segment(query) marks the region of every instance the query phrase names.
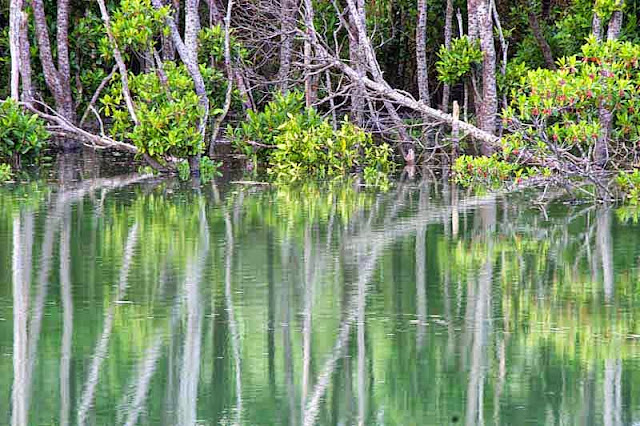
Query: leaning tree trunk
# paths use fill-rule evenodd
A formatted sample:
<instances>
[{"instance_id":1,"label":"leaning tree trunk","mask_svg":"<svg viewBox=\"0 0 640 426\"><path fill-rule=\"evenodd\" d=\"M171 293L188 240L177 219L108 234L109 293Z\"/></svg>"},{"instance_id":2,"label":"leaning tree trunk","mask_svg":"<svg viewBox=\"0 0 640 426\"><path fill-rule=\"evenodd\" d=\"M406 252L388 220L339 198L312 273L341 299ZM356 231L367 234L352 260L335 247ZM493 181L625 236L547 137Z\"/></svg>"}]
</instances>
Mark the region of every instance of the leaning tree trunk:
<instances>
[{"instance_id":1,"label":"leaning tree trunk","mask_svg":"<svg viewBox=\"0 0 640 426\"><path fill-rule=\"evenodd\" d=\"M368 66L369 72L373 75L374 81L382 85L386 85L385 81L374 51L366 31L366 18L365 14L364 1L358 0L358 5L352 0L347 0L347 4L354 21L358 34L359 46ZM408 165L413 165L415 154L412 141L406 130L405 124L399 115L394 105L388 100L383 100L383 104L395 126L401 141L400 145L400 149L403 156ZM362 76L359 72L358 78L354 81L358 83L364 82Z\"/></svg>"},{"instance_id":2,"label":"leaning tree trunk","mask_svg":"<svg viewBox=\"0 0 640 426\"><path fill-rule=\"evenodd\" d=\"M20 31L23 1L21 0L11 0L10 5L10 15L9 36L11 63L10 88L11 98L16 101L18 101L20 96L20 82L21 54Z\"/></svg>"},{"instance_id":3,"label":"leaning tree trunk","mask_svg":"<svg viewBox=\"0 0 640 426\"><path fill-rule=\"evenodd\" d=\"M122 91L128 111L135 126L139 126L139 123L132 98L130 93L128 81L128 72L116 40L111 30L110 19L104 0L97 0L98 2L106 32L107 34L118 69L120 75L122 87Z\"/></svg>"},{"instance_id":4,"label":"leaning tree trunk","mask_svg":"<svg viewBox=\"0 0 640 426\"><path fill-rule=\"evenodd\" d=\"M492 134L484 131L464 121L459 121L457 118L433 108L427 106L422 103L417 101L404 92L392 89L384 80L372 79L367 76L363 76L352 66L341 58L338 54L329 52L316 33L312 41L313 46L316 52L316 59L319 65L326 67L332 67L346 76L350 81L362 83L371 94L371 98L385 100L388 102L393 102L402 107L407 109L426 114L434 121L443 123L450 126L455 125L460 131L464 132L474 139L479 140L487 144L499 146L499 138Z\"/></svg>"},{"instance_id":5,"label":"leaning tree trunk","mask_svg":"<svg viewBox=\"0 0 640 426\"><path fill-rule=\"evenodd\" d=\"M192 38L189 45L184 42L174 19L171 15L165 18L165 23L170 30L173 42L180 57L191 77L194 83L195 91L199 98L199 105L203 108L204 112L200 125L200 130L202 137L202 144L206 147L206 127L209 115L209 101L204 80L199 68L197 60L197 38L194 46ZM189 159L192 175L196 176L199 175L199 161L201 154L196 154ZM162 0L152 0L152 4L156 9L160 9L164 6ZM188 3L189 6L193 7L194 3ZM185 14L189 14L193 12L186 11Z\"/></svg>"},{"instance_id":6,"label":"leaning tree trunk","mask_svg":"<svg viewBox=\"0 0 640 426\"><path fill-rule=\"evenodd\" d=\"M69 73L68 40L68 26L69 0L58 0L57 7L57 45L58 65L60 69L55 68L46 16L43 0L31 0L34 16L34 25L40 60L42 64L44 77L47 87L54 97L57 112L73 124L76 119L75 110L71 92ZM66 142L64 148L71 148L73 144Z\"/></svg>"},{"instance_id":7,"label":"leaning tree trunk","mask_svg":"<svg viewBox=\"0 0 640 426\"><path fill-rule=\"evenodd\" d=\"M494 134L496 130L498 103L496 77L496 53L493 36L493 25L489 9L488 0L477 0L477 20L481 47L484 54L482 74L482 102L479 109L480 113L478 119L481 129L486 132ZM481 149L483 155L490 155L493 151L493 146L483 143Z\"/></svg>"},{"instance_id":8,"label":"leaning tree trunk","mask_svg":"<svg viewBox=\"0 0 640 426\"><path fill-rule=\"evenodd\" d=\"M551 48L544 35L540 26L537 14L533 11L528 12L528 19L532 32L543 55L547 68L555 71L556 67Z\"/></svg>"}]
</instances>

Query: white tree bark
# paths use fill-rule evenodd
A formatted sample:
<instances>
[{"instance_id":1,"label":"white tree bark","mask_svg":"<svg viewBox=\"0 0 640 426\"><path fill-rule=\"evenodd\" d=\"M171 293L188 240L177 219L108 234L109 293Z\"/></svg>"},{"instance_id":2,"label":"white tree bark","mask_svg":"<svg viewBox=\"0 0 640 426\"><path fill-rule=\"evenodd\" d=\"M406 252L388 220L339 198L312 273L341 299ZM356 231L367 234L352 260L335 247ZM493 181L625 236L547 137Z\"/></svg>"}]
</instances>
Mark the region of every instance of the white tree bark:
<instances>
[{"instance_id":1,"label":"white tree bark","mask_svg":"<svg viewBox=\"0 0 640 426\"><path fill-rule=\"evenodd\" d=\"M69 4L68 0L59 0L57 4L57 38L58 70L54 63L45 10L43 0L31 0L34 16L34 25L38 47L39 57L42 64L45 81L48 88L55 100L57 112L72 123L76 121L75 110L71 93L70 82L68 75L69 68L68 45L68 20Z\"/></svg>"},{"instance_id":2,"label":"white tree bark","mask_svg":"<svg viewBox=\"0 0 640 426\"><path fill-rule=\"evenodd\" d=\"M18 101L20 97L20 80L21 58L20 33L23 2L23 0L11 0L9 14L10 12L9 38L11 62L10 91L12 100Z\"/></svg>"},{"instance_id":3,"label":"white tree bark","mask_svg":"<svg viewBox=\"0 0 640 426\"><path fill-rule=\"evenodd\" d=\"M28 103L32 101L34 96L32 81L31 56L30 51L30 44L28 32L28 22L29 16L26 11L22 11L20 27L20 71L22 87L22 100Z\"/></svg>"},{"instance_id":4,"label":"white tree bark","mask_svg":"<svg viewBox=\"0 0 640 426\"><path fill-rule=\"evenodd\" d=\"M182 61L185 65L194 83L195 91L199 98L199 103L204 111L200 126L200 130L203 146L206 147L206 129L208 121L210 104L207 93L206 87L197 59L197 38L194 46L193 39L187 40L189 44L186 44L181 37L178 27L173 17L167 16L164 23L169 27L174 45ZM189 162L191 173L195 176L199 175L199 165L200 155L194 155L189 158ZM156 9L160 9L164 6L162 0L152 0L153 5ZM190 7L198 6L191 3Z\"/></svg>"},{"instance_id":5,"label":"white tree bark","mask_svg":"<svg viewBox=\"0 0 640 426\"><path fill-rule=\"evenodd\" d=\"M623 14L622 9L614 11L610 20L608 28L607 37L608 40L616 40L619 36L622 28L623 18ZM624 0L619 0L617 3L621 9L624 5Z\"/></svg>"},{"instance_id":6,"label":"white tree bark","mask_svg":"<svg viewBox=\"0 0 640 426\"><path fill-rule=\"evenodd\" d=\"M365 77L365 60L359 40L359 35L356 29L356 24L353 15L349 14L349 22L352 28L349 32L349 50L350 64L357 72L361 77ZM352 113L354 121L360 127L364 126L365 94L365 90L364 86L360 80L357 80L351 94L351 101Z\"/></svg>"},{"instance_id":7,"label":"white tree bark","mask_svg":"<svg viewBox=\"0 0 640 426\"><path fill-rule=\"evenodd\" d=\"M128 81L128 72L116 40L111 30L110 19L104 0L98 0L98 2L105 28L109 39L119 72L121 80L123 96L128 110L132 120L137 127L140 124L136 113L134 104L130 93Z\"/></svg>"},{"instance_id":8,"label":"white tree bark","mask_svg":"<svg viewBox=\"0 0 640 426\"><path fill-rule=\"evenodd\" d=\"M306 105L309 109L316 102L317 94L317 83L318 77L311 72L310 67L313 52L311 43L308 36L304 43L304 54L305 76L305 91ZM312 3L305 0L304 15L304 20L307 36L314 32L314 21L315 15Z\"/></svg>"},{"instance_id":9,"label":"white tree bark","mask_svg":"<svg viewBox=\"0 0 640 426\"><path fill-rule=\"evenodd\" d=\"M445 16L444 41L444 45L448 50L451 45L453 29L453 0L447 0ZM443 91L441 107L441 111L447 113L448 109L450 93L450 88L449 84L443 84Z\"/></svg>"},{"instance_id":10,"label":"white tree bark","mask_svg":"<svg viewBox=\"0 0 640 426\"><path fill-rule=\"evenodd\" d=\"M297 7L297 0L281 0L281 8L280 12L281 30L280 67L278 74L278 82L281 92L286 93L289 87L289 81L293 51L293 46L295 26L295 16Z\"/></svg>"},{"instance_id":11,"label":"white tree bark","mask_svg":"<svg viewBox=\"0 0 640 426\"><path fill-rule=\"evenodd\" d=\"M428 81L428 72L426 50L427 38L426 34L427 28L427 0L418 0L418 22L416 32L416 51L417 69L418 87L420 100L428 106L431 106Z\"/></svg>"},{"instance_id":12,"label":"white tree bark","mask_svg":"<svg viewBox=\"0 0 640 426\"><path fill-rule=\"evenodd\" d=\"M184 42L188 50L190 61L196 63L198 62L198 34L201 27L199 13L199 0L186 0L185 9L185 19Z\"/></svg>"},{"instance_id":13,"label":"white tree bark","mask_svg":"<svg viewBox=\"0 0 640 426\"><path fill-rule=\"evenodd\" d=\"M496 53L493 35L493 24L490 13L488 0L475 0L477 3L477 16L479 27L479 32L481 47L484 54L482 76L482 102L479 109L480 113L478 119L481 129L489 133L494 134L496 129L498 103L496 77ZM489 156L493 151L493 147L488 144L482 144L482 153Z\"/></svg>"}]
</instances>

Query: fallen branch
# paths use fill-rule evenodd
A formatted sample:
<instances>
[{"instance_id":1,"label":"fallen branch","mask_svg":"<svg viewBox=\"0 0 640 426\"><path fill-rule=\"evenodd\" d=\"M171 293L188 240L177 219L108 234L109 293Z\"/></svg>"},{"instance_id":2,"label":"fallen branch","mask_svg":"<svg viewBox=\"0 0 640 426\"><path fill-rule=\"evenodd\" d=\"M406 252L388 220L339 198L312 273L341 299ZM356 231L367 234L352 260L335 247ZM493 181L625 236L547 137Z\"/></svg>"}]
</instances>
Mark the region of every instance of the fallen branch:
<instances>
[{"instance_id":1,"label":"fallen branch","mask_svg":"<svg viewBox=\"0 0 640 426\"><path fill-rule=\"evenodd\" d=\"M300 31L299 34L302 38L307 37L313 43L318 55L316 59L331 65L355 82L359 82L379 97L388 101L392 101L399 105L419 113L434 120L442 122L451 127L457 125L459 129L467 133L475 139L495 146L499 146L500 138L490 133L484 131L464 121L456 120L452 115L430 107L423 103L416 100L407 93L391 88L385 80L375 81L366 76L362 75L356 70L339 58L331 54L318 40L317 36L313 37L308 37L304 32Z\"/></svg>"},{"instance_id":2,"label":"fallen branch","mask_svg":"<svg viewBox=\"0 0 640 426\"><path fill-rule=\"evenodd\" d=\"M62 133L72 137L91 147L95 147L110 148L135 154L140 154L140 150L134 145L118 141L103 135L96 135L80 128L73 124L65 118L58 114L45 104L41 102L28 103L22 102L21 105L56 127L56 133ZM49 114L35 108L34 104L40 104L52 112Z\"/></svg>"}]
</instances>

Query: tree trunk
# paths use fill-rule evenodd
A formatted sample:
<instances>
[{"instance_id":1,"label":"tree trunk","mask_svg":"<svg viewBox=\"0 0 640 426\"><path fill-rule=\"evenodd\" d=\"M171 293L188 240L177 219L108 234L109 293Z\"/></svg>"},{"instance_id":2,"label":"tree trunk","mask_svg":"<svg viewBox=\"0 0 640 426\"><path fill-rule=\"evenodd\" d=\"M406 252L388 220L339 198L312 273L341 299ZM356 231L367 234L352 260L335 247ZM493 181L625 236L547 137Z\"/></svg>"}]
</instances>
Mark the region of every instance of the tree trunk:
<instances>
[{"instance_id":1,"label":"tree trunk","mask_svg":"<svg viewBox=\"0 0 640 426\"><path fill-rule=\"evenodd\" d=\"M205 109L205 115L208 115L209 103L206 91L206 87L197 62L192 60L192 58L197 57L190 49L194 48L185 44L180 35L178 27L174 19L169 15L164 22L169 28L175 46L181 59L185 65L194 82L195 90L200 99L200 103ZM159 9L163 7L162 0L152 0L152 3L155 8Z\"/></svg>"},{"instance_id":2,"label":"tree trunk","mask_svg":"<svg viewBox=\"0 0 640 426\"><path fill-rule=\"evenodd\" d=\"M54 64L45 11L43 0L32 0L32 6L34 14L34 25L38 47L40 60L42 64L45 81L48 88L55 100L57 112L71 122L75 122L75 112L71 95L70 80L61 74ZM59 57L59 64L65 65L68 61L68 11L69 5L67 0L58 0L58 19L62 19L57 24L57 31L61 34L57 39L57 49Z\"/></svg>"},{"instance_id":3,"label":"tree trunk","mask_svg":"<svg viewBox=\"0 0 640 426\"><path fill-rule=\"evenodd\" d=\"M427 40L426 32L427 28L427 0L418 0L418 21L416 33L416 57L417 67L419 96L421 101L425 103L427 106L431 106L428 81L428 74L426 48Z\"/></svg>"},{"instance_id":4,"label":"tree trunk","mask_svg":"<svg viewBox=\"0 0 640 426\"><path fill-rule=\"evenodd\" d=\"M199 14L199 0L186 0L185 11L185 19L184 42L188 50L191 62L196 63L198 62L198 34L201 28Z\"/></svg>"},{"instance_id":5,"label":"tree trunk","mask_svg":"<svg viewBox=\"0 0 640 426\"><path fill-rule=\"evenodd\" d=\"M453 27L452 29L453 13L453 0L447 0L445 20L444 37L444 45L448 50L451 46ZM448 108L450 93L450 88L449 84L443 84L443 90L441 108L440 108L442 112L448 112Z\"/></svg>"},{"instance_id":6,"label":"tree trunk","mask_svg":"<svg viewBox=\"0 0 640 426\"><path fill-rule=\"evenodd\" d=\"M496 76L496 54L493 36L493 26L489 8L488 0L477 0L478 9L477 14L481 47L484 54L482 76L482 102L479 109L480 113L478 119L481 129L494 135L496 128L498 106ZM494 151L491 145L483 143L481 148L483 155L489 155Z\"/></svg>"},{"instance_id":7,"label":"tree trunk","mask_svg":"<svg viewBox=\"0 0 640 426\"><path fill-rule=\"evenodd\" d=\"M599 134L594 147L594 161L598 167L604 168L609 159L609 139L613 122L613 114L609 108L605 105L605 101L602 101L599 110L600 133ZM611 41L617 39L620 33L622 25L622 12L618 10L612 14L608 29L607 39Z\"/></svg>"},{"instance_id":8,"label":"tree trunk","mask_svg":"<svg viewBox=\"0 0 640 426\"><path fill-rule=\"evenodd\" d=\"M592 26L592 33L598 42L602 41L603 34L602 23L601 19L596 12L593 13Z\"/></svg>"},{"instance_id":9,"label":"tree trunk","mask_svg":"<svg viewBox=\"0 0 640 426\"><path fill-rule=\"evenodd\" d=\"M162 59L165 61L174 61L175 59L176 48L175 48L171 34L165 35L163 32L162 39ZM173 16L174 22L178 25L180 18L180 0L172 0L171 2L174 7L174 12ZM211 3L215 0L207 0Z\"/></svg>"},{"instance_id":10,"label":"tree trunk","mask_svg":"<svg viewBox=\"0 0 640 426\"><path fill-rule=\"evenodd\" d=\"M278 74L278 82L281 92L286 93L289 87L289 78L292 60L293 42L295 27L295 21L294 17L296 12L297 0L281 0L281 37L280 60L280 68Z\"/></svg>"},{"instance_id":11,"label":"tree trunk","mask_svg":"<svg viewBox=\"0 0 640 426\"><path fill-rule=\"evenodd\" d=\"M225 100L222 113L215 119L214 126L212 130L211 140L208 151L210 158L214 155L215 146L217 142L218 132L229 111L231 105L232 99L233 84L235 77L231 62L231 48L230 44L231 30L231 17L234 3L233 0L228 0L226 13L224 21L225 38L224 41L224 55L225 67L227 74L227 88L225 96Z\"/></svg>"},{"instance_id":12,"label":"tree trunk","mask_svg":"<svg viewBox=\"0 0 640 426\"><path fill-rule=\"evenodd\" d=\"M347 0L348 7L352 16L357 29L360 49L363 53L370 72L372 73L375 82L381 85L386 85L382 72L378 63L372 46L366 31L366 21L364 4L364 0L358 0L358 5L354 4L354 0ZM402 155L408 163L411 162L415 154L412 147L412 142L406 130L405 125L398 113L394 105L388 100L383 100L383 103L391 119L397 127L397 131L400 138L400 147ZM358 78L354 81L360 82L364 81L361 74L358 74Z\"/></svg>"},{"instance_id":13,"label":"tree trunk","mask_svg":"<svg viewBox=\"0 0 640 426\"><path fill-rule=\"evenodd\" d=\"M350 27L349 34L349 54L350 62L359 75L363 77L365 74L364 55L361 49L357 27L354 16L349 13L349 23ZM361 127L364 126L364 117L365 101L364 97L365 93L364 86L361 81L355 81L355 88L351 94L351 100L352 118L357 125Z\"/></svg>"},{"instance_id":14,"label":"tree trunk","mask_svg":"<svg viewBox=\"0 0 640 426\"><path fill-rule=\"evenodd\" d=\"M479 24L482 24L478 20L478 10L479 4L485 0L467 0L468 22L468 35L471 40L476 40L479 36Z\"/></svg>"},{"instance_id":15,"label":"tree trunk","mask_svg":"<svg viewBox=\"0 0 640 426\"><path fill-rule=\"evenodd\" d=\"M122 91L128 111L136 127L139 123L129 88L128 81L128 72L122 56L117 44L117 42L111 30L110 19L104 0L97 0L99 5L106 32L108 36L121 79Z\"/></svg>"},{"instance_id":16,"label":"tree trunk","mask_svg":"<svg viewBox=\"0 0 640 426\"><path fill-rule=\"evenodd\" d=\"M552 70L556 70L556 67L551 48L549 44L544 36L540 27L538 18L536 14L531 10L528 15L528 20L533 34L543 55L547 68Z\"/></svg>"},{"instance_id":17,"label":"tree trunk","mask_svg":"<svg viewBox=\"0 0 640 426\"><path fill-rule=\"evenodd\" d=\"M70 4L69 0L58 0L57 7L57 16L56 35L57 51L58 71L60 83L62 90L63 101L65 106L62 110L64 116L75 122L75 106L72 98L70 80L71 82L70 71L69 48L68 32L69 22L69 10Z\"/></svg>"},{"instance_id":18,"label":"tree trunk","mask_svg":"<svg viewBox=\"0 0 640 426\"><path fill-rule=\"evenodd\" d=\"M57 30L59 34L57 41L58 62L66 68L59 72L54 63L52 52L43 0L32 0L32 5L34 16L34 25L38 47L40 60L42 64L45 82L55 101L57 112L73 124L75 121L75 111L71 94L70 81L66 67L69 61L68 56L68 13L69 5L68 0L58 0L58 15Z\"/></svg>"},{"instance_id":19,"label":"tree trunk","mask_svg":"<svg viewBox=\"0 0 640 426\"><path fill-rule=\"evenodd\" d=\"M206 147L206 127L209 115L209 101L204 80L200 71L197 59L197 38L194 46L192 38L189 45L185 44L180 34L173 16L167 16L164 23L169 27L174 44L181 59L185 65L194 83L195 91L199 98L199 102L204 111L200 126L200 132L202 136L202 141L203 147ZM197 154L189 158L192 173L195 177L199 172L199 162L201 154ZM153 6L157 9L163 8L163 4L162 0L152 0ZM192 2L187 5L193 7L194 3ZM193 13L187 10L186 14ZM193 21L190 25L194 25Z\"/></svg>"},{"instance_id":20,"label":"tree trunk","mask_svg":"<svg viewBox=\"0 0 640 426\"><path fill-rule=\"evenodd\" d=\"M305 26L307 34L307 38L304 43L304 54L305 76L305 95L307 108L309 108L316 102L317 94L317 76L312 73L310 69L312 50L312 45L308 37L313 30L314 14L313 5L305 2L304 15Z\"/></svg>"},{"instance_id":21,"label":"tree trunk","mask_svg":"<svg viewBox=\"0 0 640 426\"><path fill-rule=\"evenodd\" d=\"M609 40L616 40L619 36L621 31L623 19L623 14L621 10L617 10L613 12L610 22L609 22L607 38ZM624 2L620 1L620 8Z\"/></svg>"},{"instance_id":22,"label":"tree trunk","mask_svg":"<svg viewBox=\"0 0 640 426\"><path fill-rule=\"evenodd\" d=\"M23 1L21 0L11 0L10 5L10 21L9 36L11 63L10 90L12 100L18 101L20 96L20 80L21 58L21 42L20 31Z\"/></svg>"},{"instance_id":23,"label":"tree trunk","mask_svg":"<svg viewBox=\"0 0 640 426\"><path fill-rule=\"evenodd\" d=\"M29 103L33 100L34 94L32 82L31 56L30 51L30 44L28 30L29 16L24 10L21 15L20 36L20 71L22 83L22 101Z\"/></svg>"}]
</instances>

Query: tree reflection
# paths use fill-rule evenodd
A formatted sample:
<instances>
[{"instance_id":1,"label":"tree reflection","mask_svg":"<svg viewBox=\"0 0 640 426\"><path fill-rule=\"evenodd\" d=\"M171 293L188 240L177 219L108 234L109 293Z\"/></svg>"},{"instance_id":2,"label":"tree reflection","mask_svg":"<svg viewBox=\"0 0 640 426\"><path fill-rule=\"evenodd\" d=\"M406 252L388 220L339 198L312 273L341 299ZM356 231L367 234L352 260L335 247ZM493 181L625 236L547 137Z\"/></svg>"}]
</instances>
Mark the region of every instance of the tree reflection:
<instances>
[{"instance_id":1,"label":"tree reflection","mask_svg":"<svg viewBox=\"0 0 640 426\"><path fill-rule=\"evenodd\" d=\"M0 261L10 273L0 276L11 284L12 321L0 322L0 333L11 342L11 363L4 384L10 395L12 425L40 424L143 424L448 424L454 416L468 424L568 423L577 415L584 424L622 425L640 420L634 382L640 370L637 326L640 238L636 225L622 223L605 207L553 205L542 211L529 208L525 196L493 194L472 197L437 181L404 182L388 194L375 193L351 183L269 188L226 184L206 190L169 181L146 181L149 177L130 177L85 180L65 179L64 185L30 193L0 192L0 240L11 250L0 252Z\"/></svg>"}]
</instances>

